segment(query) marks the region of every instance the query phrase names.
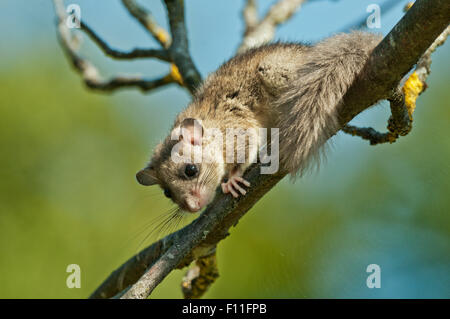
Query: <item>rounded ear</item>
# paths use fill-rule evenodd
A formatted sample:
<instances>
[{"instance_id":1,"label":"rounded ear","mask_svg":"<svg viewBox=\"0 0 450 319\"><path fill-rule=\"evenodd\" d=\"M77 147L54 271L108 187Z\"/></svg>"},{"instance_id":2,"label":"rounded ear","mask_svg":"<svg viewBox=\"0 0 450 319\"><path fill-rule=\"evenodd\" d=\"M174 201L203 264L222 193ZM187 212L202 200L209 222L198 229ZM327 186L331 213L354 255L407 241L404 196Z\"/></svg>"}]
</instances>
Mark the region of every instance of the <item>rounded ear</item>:
<instances>
[{"instance_id":1,"label":"rounded ear","mask_svg":"<svg viewBox=\"0 0 450 319\"><path fill-rule=\"evenodd\" d=\"M147 186L158 184L158 181L156 177L154 169L148 167L141 170L136 174L136 178L138 182L142 185Z\"/></svg>"},{"instance_id":2,"label":"rounded ear","mask_svg":"<svg viewBox=\"0 0 450 319\"><path fill-rule=\"evenodd\" d=\"M204 131L201 121L193 118L187 118L182 121L176 132L179 134L179 141L183 140L184 141L189 143L192 145L202 145L202 139Z\"/></svg>"}]
</instances>

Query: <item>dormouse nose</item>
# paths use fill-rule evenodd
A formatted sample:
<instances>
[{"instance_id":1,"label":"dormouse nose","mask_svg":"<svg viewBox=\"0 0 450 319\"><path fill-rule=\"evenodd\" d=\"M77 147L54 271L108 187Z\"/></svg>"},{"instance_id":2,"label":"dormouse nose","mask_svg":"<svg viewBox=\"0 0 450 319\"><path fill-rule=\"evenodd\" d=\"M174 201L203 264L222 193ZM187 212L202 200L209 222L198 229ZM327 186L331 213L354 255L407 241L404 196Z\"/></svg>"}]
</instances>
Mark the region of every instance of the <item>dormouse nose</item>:
<instances>
[{"instance_id":1,"label":"dormouse nose","mask_svg":"<svg viewBox=\"0 0 450 319\"><path fill-rule=\"evenodd\" d=\"M198 211L201 209L200 200L196 197L193 196L185 201L188 211L193 213Z\"/></svg>"}]
</instances>

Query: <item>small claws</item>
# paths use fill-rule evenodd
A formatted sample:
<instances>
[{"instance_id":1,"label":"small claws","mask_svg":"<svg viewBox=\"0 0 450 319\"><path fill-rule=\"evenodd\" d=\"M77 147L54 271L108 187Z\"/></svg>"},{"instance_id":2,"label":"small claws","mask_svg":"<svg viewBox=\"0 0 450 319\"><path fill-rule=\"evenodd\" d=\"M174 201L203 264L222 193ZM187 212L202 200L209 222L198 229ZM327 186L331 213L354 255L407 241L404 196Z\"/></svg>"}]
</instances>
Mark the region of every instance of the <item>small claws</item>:
<instances>
[{"instance_id":1,"label":"small claws","mask_svg":"<svg viewBox=\"0 0 450 319\"><path fill-rule=\"evenodd\" d=\"M240 176L236 176L234 179L248 187L250 187L250 182L249 182L241 177Z\"/></svg>"},{"instance_id":2,"label":"small claws","mask_svg":"<svg viewBox=\"0 0 450 319\"><path fill-rule=\"evenodd\" d=\"M232 178L231 183L234 187L237 190L243 195L247 194L246 193L246 191L240 186L238 184L234 178L233 180Z\"/></svg>"},{"instance_id":3,"label":"small claws","mask_svg":"<svg viewBox=\"0 0 450 319\"><path fill-rule=\"evenodd\" d=\"M239 185L238 182L248 187L250 186L250 183L241 177L239 176L231 176L226 183L222 183L221 185L223 193L231 193L234 198L240 197L239 196L239 192L242 196L246 194L246 190Z\"/></svg>"},{"instance_id":4,"label":"small claws","mask_svg":"<svg viewBox=\"0 0 450 319\"><path fill-rule=\"evenodd\" d=\"M226 193L224 194L228 193L228 190L227 183L222 183L221 185L223 193Z\"/></svg>"}]
</instances>

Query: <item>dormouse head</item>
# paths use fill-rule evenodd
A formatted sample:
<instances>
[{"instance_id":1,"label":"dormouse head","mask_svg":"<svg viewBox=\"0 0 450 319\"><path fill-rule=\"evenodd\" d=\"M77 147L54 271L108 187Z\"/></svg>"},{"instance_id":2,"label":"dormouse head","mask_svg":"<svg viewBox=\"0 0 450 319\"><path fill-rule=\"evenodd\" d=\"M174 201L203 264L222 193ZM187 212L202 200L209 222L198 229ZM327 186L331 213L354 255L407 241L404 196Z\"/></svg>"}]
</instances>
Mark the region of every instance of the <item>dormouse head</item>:
<instances>
[{"instance_id":1,"label":"dormouse head","mask_svg":"<svg viewBox=\"0 0 450 319\"><path fill-rule=\"evenodd\" d=\"M224 173L222 148L215 146L205 134L205 129L200 121L192 118L186 118L173 128L170 135L160 144L156 148L148 166L141 170L136 175L137 181L141 184L147 186L158 184L163 190L165 196L169 198L183 210L191 212L198 212L211 202L214 197L216 188L219 184Z\"/></svg>"}]
</instances>

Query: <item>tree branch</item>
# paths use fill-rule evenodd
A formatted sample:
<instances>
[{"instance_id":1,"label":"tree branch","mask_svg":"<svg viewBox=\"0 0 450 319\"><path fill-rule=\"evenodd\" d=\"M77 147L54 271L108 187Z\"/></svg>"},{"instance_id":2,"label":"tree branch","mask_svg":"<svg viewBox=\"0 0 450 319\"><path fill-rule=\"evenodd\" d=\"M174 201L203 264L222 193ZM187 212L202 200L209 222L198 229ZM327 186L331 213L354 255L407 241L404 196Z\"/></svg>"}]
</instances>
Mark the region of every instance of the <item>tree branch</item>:
<instances>
[{"instance_id":1,"label":"tree branch","mask_svg":"<svg viewBox=\"0 0 450 319\"><path fill-rule=\"evenodd\" d=\"M413 6L374 50L362 73L371 81L357 79L350 88L343 99L345 107L340 112L340 123L344 125L361 112L378 101L389 97L392 91L404 76L447 27L450 20L450 2L445 0L417 0Z\"/></svg>"},{"instance_id":2,"label":"tree branch","mask_svg":"<svg viewBox=\"0 0 450 319\"><path fill-rule=\"evenodd\" d=\"M226 196L218 189L214 200L200 216L189 225L159 241L162 249L152 256L145 256L153 261L148 269L135 285L132 286L122 298L146 298L170 271L175 268L182 268L188 265L194 260L210 254L215 248L218 242L225 238L229 235L229 229L236 224L243 215L263 196L279 181L283 178L284 174L280 172L272 175L260 175L260 165L256 164L249 169L245 175L247 179L252 181L252 185L259 185L250 188L245 196L236 200L230 196ZM171 246L167 245L171 241Z\"/></svg>"},{"instance_id":3,"label":"tree branch","mask_svg":"<svg viewBox=\"0 0 450 319\"><path fill-rule=\"evenodd\" d=\"M441 45L445 42L450 32L450 27L447 27L422 56L418 62L415 70L404 83L394 90L391 97L389 98L391 111L391 116L388 122L388 133L382 133L378 132L372 128L361 128L349 125L345 125L342 130L346 133L369 140L371 145L375 145L383 143L394 143L399 136L406 136L412 129L413 114L418 96L423 93L427 87L426 80L431 71L431 54ZM406 11L412 7L413 2L411 2L403 9Z\"/></svg>"},{"instance_id":4,"label":"tree branch","mask_svg":"<svg viewBox=\"0 0 450 319\"><path fill-rule=\"evenodd\" d=\"M89 88L104 91L112 91L120 88L131 87L135 87L144 92L164 86L168 84L175 83L181 84L181 79L177 69L172 67L166 76L156 79L146 79L139 76L123 75L125 76L116 76L109 79L103 79L97 67L78 53L78 46L76 38L66 24L67 17L64 5L62 0L55 0L53 1L57 18L57 22L58 38L64 51L74 68L82 77L85 83ZM168 60L168 56L163 50L152 50L136 49L130 52L122 52L112 49L85 24L80 21L80 27L109 55L114 57L123 59L128 58L149 57L147 56L158 57L164 60Z\"/></svg>"},{"instance_id":5,"label":"tree branch","mask_svg":"<svg viewBox=\"0 0 450 319\"><path fill-rule=\"evenodd\" d=\"M140 6L133 0L121 0L127 9L152 35L165 49L158 50L154 49L143 49L137 48L127 52L120 51L112 48L83 21L80 21L80 28L101 48L104 53L113 58L120 59L155 58L172 63L168 75L155 79L146 79L139 76L116 76L109 79L103 79L98 70L91 62L79 55L75 37L65 23L67 17L64 6L63 0L53 0L58 20L58 36L63 49L77 72L80 73L86 85L90 88L103 91L111 91L122 88L135 87L145 92L170 84L175 83L186 87L192 94L201 82L201 77L190 57L184 17L184 8L182 0L167 0L166 4L173 38L162 28L156 22L149 11Z\"/></svg>"},{"instance_id":6,"label":"tree branch","mask_svg":"<svg viewBox=\"0 0 450 319\"><path fill-rule=\"evenodd\" d=\"M197 259L194 266L188 270L185 276L182 281L182 291L185 299L196 299L200 298L207 290L211 284L215 282L219 275L218 271L215 250L214 253L207 256L201 257Z\"/></svg>"},{"instance_id":7,"label":"tree branch","mask_svg":"<svg viewBox=\"0 0 450 319\"><path fill-rule=\"evenodd\" d=\"M408 81L414 81L416 76L421 83L410 83L406 82L403 89L410 114L412 115L415 107L415 101L420 94L427 88L426 81L431 71L431 62L432 64L431 56L434 51L440 46L444 44L447 38L450 34L450 26L448 26L439 36L434 42L427 50L418 62L414 73L409 77Z\"/></svg>"},{"instance_id":8,"label":"tree branch","mask_svg":"<svg viewBox=\"0 0 450 319\"><path fill-rule=\"evenodd\" d=\"M397 139L391 132L381 133L370 127L358 127L351 125L347 125L342 128L342 131L353 136L358 136L365 140L369 140L371 145L375 145L385 143L392 143Z\"/></svg>"},{"instance_id":9,"label":"tree branch","mask_svg":"<svg viewBox=\"0 0 450 319\"><path fill-rule=\"evenodd\" d=\"M244 10L244 15L246 18L247 28L241 44L237 51L240 53L250 48L263 44L272 40L275 34L276 28L279 24L283 23L289 19L300 7L306 0L280 0L271 7L264 18L259 23L255 24L254 13L252 14L252 10L255 11L256 2L249 0Z\"/></svg>"},{"instance_id":10,"label":"tree branch","mask_svg":"<svg viewBox=\"0 0 450 319\"><path fill-rule=\"evenodd\" d=\"M159 43L163 47L167 49L171 44L172 40L170 35L168 33L164 28L160 27L150 12L144 8L137 4L135 0L122 0L123 4L132 16L137 19L140 23Z\"/></svg>"},{"instance_id":11,"label":"tree branch","mask_svg":"<svg viewBox=\"0 0 450 319\"><path fill-rule=\"evenodd\" d=\"M178 68L181 74L184 84L191 93L192 95L201 82L201 77L191 58L189 51L186 26L185 27L184 4L184 0L164 0L167 9L172 37L173 37L173 41L168 50L171 58Z\"/></svg>"},{"instance_id":12,"label":"tree branch","mask_svg":"<svg viewBox=\"0 0 450 319\"><path fill-rule=\"evenodd\" d=\"M167 50L150 49L146 49L136 48L128 52L118 51L120 50L113 49L91 29L85 22L81 20L80 23L80 27L102 50L105 54L113 58L120 59L150 58L156 58L170 63L170 59Z\"/></svg>"},{"instance_id":13,"label":"tree branch","mask_svg":"<svg viewBox=\"0 0 450 319\"><path fill-rule=\"evenodd\" d=\"M257 0L247 0L246 4L244 7L243 12L243 16L245 24L245 30L244 35L246 35L250 33L258 24L259 20L257 9Z\"/></svg>"}]
</instances>

